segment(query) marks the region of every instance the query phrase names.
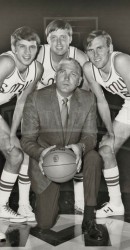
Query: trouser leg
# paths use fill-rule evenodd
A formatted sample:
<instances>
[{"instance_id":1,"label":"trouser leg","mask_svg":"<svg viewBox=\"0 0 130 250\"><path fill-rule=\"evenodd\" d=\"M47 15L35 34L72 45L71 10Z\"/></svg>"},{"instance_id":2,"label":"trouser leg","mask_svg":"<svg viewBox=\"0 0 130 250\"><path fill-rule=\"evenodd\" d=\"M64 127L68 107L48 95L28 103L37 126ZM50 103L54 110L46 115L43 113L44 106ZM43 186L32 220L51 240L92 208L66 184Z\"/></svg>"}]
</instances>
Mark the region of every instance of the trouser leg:
<instances>
[{"instance_id":1,"label":"trouser leg","mask_svg":"<svg viewBox=\"0 0 130 250\"><path fill-rule=\"evenodd\" d=\"M93 150L89 152L84 156L83 165L83 176L84 194L85 206L96 206L97 202L97 198L100 185L101 175L102 162L102 158L100 156L96 151Z\"/></svg>"},{"instance_id":2,"label":"trouser leg","mask_svg":"<svg viewBox=\"0 0 130 250\"><path fill-rule=\"evenodd\" d=\"M97 226L95 221L94 220L94 210L97 203L97 197L99 189L101 177L102 158L100 156L96 151L93 150L89 152L84 156L83 169L83 178L84 190L85 206L83 219L82 226L82 231L88 233L86 234L89 242L90 239L90 245L95 239L95 245L97 245L97 242L101 240L102 240L102 233L101 229Z\"/></svg>"},{"instance_id":3,"label":"trouser leg","mask_svg":"<svg viewBox=\"0 0 130 250\"><path fill-rule=\"evenodd\" d=\"M39 227L43 229L48 229L52 227L55 223L58 215L58 212L59 208L58 203L60 192L60 185L56 183L52 182L51 183L41 194L36 194L36 208L35 213L37 222Z\"/></svg>"}]
</instances>

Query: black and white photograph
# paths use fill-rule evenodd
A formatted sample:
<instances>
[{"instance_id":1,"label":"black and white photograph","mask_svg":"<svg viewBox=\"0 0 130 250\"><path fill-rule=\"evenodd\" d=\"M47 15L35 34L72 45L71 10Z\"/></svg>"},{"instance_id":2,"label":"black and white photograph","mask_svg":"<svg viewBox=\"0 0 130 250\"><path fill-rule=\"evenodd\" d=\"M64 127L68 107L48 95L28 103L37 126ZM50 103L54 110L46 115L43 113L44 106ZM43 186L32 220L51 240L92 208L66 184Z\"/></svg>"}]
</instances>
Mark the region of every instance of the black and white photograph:
<instances>
[{"instance_id":1,"label":"black and white photograph","mask_svg":"<svg viewBox=\"0 0 130 250\"><path fill-rule=\"evenodd\" d=\"M125 0L0 0L0 249L6 250L55 250L99 250L103 249L114 250L124 250L130 248L130 0Z\"/></svg>"}]
</instances>

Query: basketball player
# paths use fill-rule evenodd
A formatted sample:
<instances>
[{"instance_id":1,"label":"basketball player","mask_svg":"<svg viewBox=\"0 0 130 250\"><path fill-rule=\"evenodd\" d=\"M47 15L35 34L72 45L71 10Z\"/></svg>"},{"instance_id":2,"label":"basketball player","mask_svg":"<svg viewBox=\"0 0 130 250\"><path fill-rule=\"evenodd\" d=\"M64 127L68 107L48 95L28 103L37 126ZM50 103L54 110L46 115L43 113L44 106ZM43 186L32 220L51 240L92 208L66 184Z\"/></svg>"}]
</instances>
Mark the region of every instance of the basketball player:
<instances>
[{"instance_id":1,"label":"basketball player","mask_svg":"<svg viewBox=\"0 0 130 250\"><path fill-rule=\"evenodd\" d=\"M40 43L40 39L38 35L31 28L27 27L21 27L14 31L11 37L11 47L12 51L1 54L0 59L0 105L8 102L17 95L17 101L14 112L13 116L12 125L10 129L2 114L0 117L0 149L3 153L5 157L6 161L4 167L1 177L0 184L0 218L4 218L8 219L12 222L20 222L36 220L29 202L29 198L30 182L28 175L28 170L26 166L23 161L23 154L19 142L18 138L16 136L16 132L22 116L23 108L27 95L32 91L40 78L41 78L43 71L42 65L38 62L35 59ZM8 203L11 192L16 181L18 176L19 190L19 206L18 213L15 212L10 208Z\"/></svg>"},{"instance_id":2,"label":"basketball player","mask_svg":"<svg viewBox=\"0 0 130 250\"><path fill-rule=\"evenodd\" d=\"M54 79L56 72L56 70L60 61L65 58L70 57L75 59L80 63L81 67L88 59L84 52L83 52L75 47L71 46L70 45L72 41L72 35L73 33L71 25L67 22L63 20L52 20L54 21L50 22L46 28L45 32L47 39L48 44L42 45L39 51L37 59L43 65L44 71L41 81L38 84L38 89L43 88L52 84L56 81ZM83 212L84 208L83 187L83 183L82 181L80 182L75 182L74 186L75 190L75 205L76 211L80 211ZM87 85L84 81L86 81L84 77L84 79L82 88L88 90L88 86Z\"/></svg>"},{"instance_id":3,"label":"basketball player","mask_svg":"<svg viewBox=\"0 0 130 250\"><path fill-rule=\"evenodd\" d=\"M44 70L43 75L39 84L38 85L38 89L45 87L54 83L55 82L54 77L55 76L57 67L61 59L69 57L76 59L80 64L81 68L88 59L84 52L75 47L71 46L70 45L72 41L72 35L73 33L71 25L67 22L63 20L54 20L48 24L45 31L46 36L48 44L43 45L41 46L38 54L37 59L43 66ZM83 87L88 89L86 84L83 83ZM83 81L86 81L85 77Z\"/></svg>"},{"instance_id":4,"label":"basketball player","mask_svg":"<svg viewBox=\"0 0 130 250\"><path fill-rule=\"evenodd\" d=\"M90 62L87 62L84 66L84 72L92 90L95 94L97 98L97 103L99 112L102 119L108 131L106 135L102 139L100 143L100 147L99 151L104 161L104 168L103 172L107 185L110 199L108 203L106 203L104 207L96 211L96 217L106 217L116 215L124 215L124 208L121 197L121 193L119 183L119 172L114 152L116 153L122 145L130 135L130 76L129 72L130 64L130 56L126 54L119 52L113 52L113 47L112 40L109 34L104 31L100 30L98 31L92 31L85 40L85 49L90 60ZM121 109L115 119L112 126L109 107L102 90L102 87L113 94L116 94L120 96L124 99L124 103Z\"/></svg>"}]
</instances>

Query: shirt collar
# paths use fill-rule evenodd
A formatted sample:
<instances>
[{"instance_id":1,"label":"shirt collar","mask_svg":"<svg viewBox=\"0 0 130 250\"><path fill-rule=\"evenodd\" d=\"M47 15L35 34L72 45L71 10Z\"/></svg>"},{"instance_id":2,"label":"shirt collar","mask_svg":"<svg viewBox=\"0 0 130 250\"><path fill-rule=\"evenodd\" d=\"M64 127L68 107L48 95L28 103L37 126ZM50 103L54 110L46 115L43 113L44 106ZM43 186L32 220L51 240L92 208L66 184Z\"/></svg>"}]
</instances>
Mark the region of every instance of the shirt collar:
<instances>
[{"instance_id":1,"label":"shirt collar","mask_svg":"<svg viewBox=\"0 0 130 250\"><path fill-rule=\"evenodd\" d=\"M56 89L57 96L59 101L61 101L66 97L61 96L61 95ZM68 101L70 101L70 98L73 96L71 95L67 97Z\"/></svg>"}]
</instances>

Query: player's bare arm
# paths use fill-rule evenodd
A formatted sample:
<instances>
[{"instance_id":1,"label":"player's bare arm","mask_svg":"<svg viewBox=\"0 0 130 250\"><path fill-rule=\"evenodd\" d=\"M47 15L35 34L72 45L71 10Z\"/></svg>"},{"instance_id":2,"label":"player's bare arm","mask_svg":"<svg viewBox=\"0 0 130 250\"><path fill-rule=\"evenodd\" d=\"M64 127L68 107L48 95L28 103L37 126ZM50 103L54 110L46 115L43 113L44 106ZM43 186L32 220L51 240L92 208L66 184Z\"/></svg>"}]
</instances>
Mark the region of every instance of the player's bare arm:
<instances>
[{"instance_id":1,"label":"player's bare arm","mask_svg":"<svg viewBox=\"0 0 130 250\"><path fill-rule=\"evenodd\" d=\"M82 65L84 65L87 60L88 62L88 58L87 54L86 54L82 51L78 49L76 49L76 58L75 59L79 62L82 67L84 66Z\"/></svg>"},{"instance_id":2,"label":"player's bare arm","mask_svg":"<svg viewBox=\"0 0 130 250\"><path fill-rule=\"evenodd\" d=\"M15 68L15 63L13 59L11 57L7 56L0 56L0 70L1 68L0 73L0 88L1 88L4 81L9 75L11 75ZM0 120L0 126L1 130L2 130L7 134L9 134L10 129L8 125L4 119L2 117ZM0 91L2 92L2 88Z\"/></svg>"},{"instance_id":3,"label":"player's bare arm","mask_svg":"<svg viewBox=\"0 0 130 250\"><path fill-rule=\"evenodd\" d=\"M130 94L130 56L128 54L120 53L122 54L118 54L115 59L114 64L116 70L118 74L122 77L124 81L127 86L127 87Z\"/></svg>"},{"instance_id":4,"label":"player's bare arm","mask_svg":"<svg viewBox=\"0 0 130 250\"><path fill-rule=\"evenodd\" d=\"M99 113L105 125L110 136L113 136L113 129L111 119L110 110L106 99L103 93L101 86L95 81L93 76L91 64L90 62L86 62L84 66L83 67L84 74L87 79L88 83L89 81L90 88L95 95L97 99L97 104Z\"/></svg>"},{"instance_id":5,"label":"player's bare arm","mask_svg":"<svg viewBox=\"0 0 130 250\"><path fill-rule=\"evenodd\" d=\"M1 87L4 81L8 76L12 74L15 68L15 63L13 59L14 58L12 58L8 56L2 55L4 56L0 56L0 70L1 68L0 73L0 87Z\"/></svg>"},{"instance_id":6,"label":"player's bare arm","mask_svg":"<svg viewBox=\"0 0 130 250\"><path fill-rule=\"evenodd\" d=\"M17 141L16 134L17 130L22 118L22 115L25 102L28 95L29 94L36 89L36 86L39 80L40 80L43 73L43 69L42 65L38 62L37 63L37 74L34 82L31 83L18 98L14 112L13 117L12 123L10 136L12 141L12 143L14 143L16 142L16 144L19 148L20 146L19 141Z\"/></svg>"},{"instance_id":7,"label":"player's bare arm","mask_svg":"<svg viewBox=\"0 0 130 250\"><path fill-rule=\"evenodd\" d=\"M39 51L37 55L36 60L42 64L44 56L45 56L45 47L42 45L41 44Z\"/></svg>"},{"instance_id":8,"label":"player's bare arm","mask_svg":"<svg viewBox=\"0 0 130 250\"><path fill-rule=\"evenodd\" d=\"M83 66L86 62L87 60L88 62L88 58L87 54L86 54L82 51L78 49L76 51L76 59L80 64L82 66L83 68ZM85 76L83 74L83 84L82 88L88 91L90 90L89 85Z\"/></svg>"}]
</instances>

